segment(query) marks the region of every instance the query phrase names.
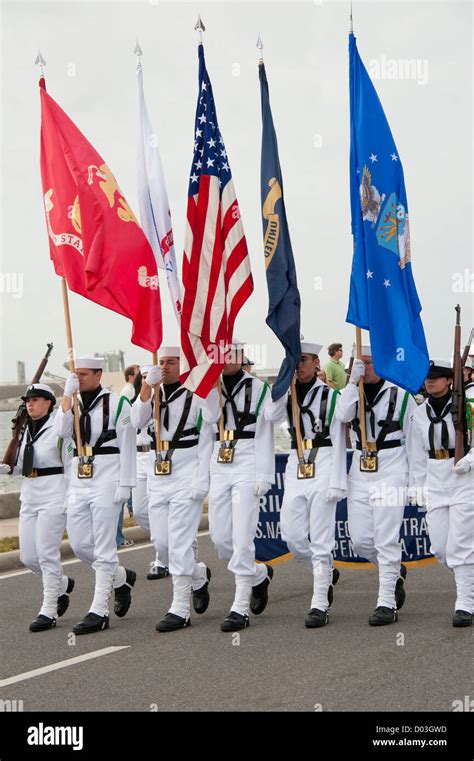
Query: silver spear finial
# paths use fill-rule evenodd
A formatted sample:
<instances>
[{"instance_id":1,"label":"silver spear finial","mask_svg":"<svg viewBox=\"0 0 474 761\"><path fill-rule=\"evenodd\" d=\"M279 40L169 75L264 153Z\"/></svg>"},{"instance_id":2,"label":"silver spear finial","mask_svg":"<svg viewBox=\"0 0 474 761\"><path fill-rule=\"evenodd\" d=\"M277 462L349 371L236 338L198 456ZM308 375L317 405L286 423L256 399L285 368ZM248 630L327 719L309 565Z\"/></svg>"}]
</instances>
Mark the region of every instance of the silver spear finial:
<instances>
[{"instance_id":1,"label":"silver spear finial","mask_svg":"<svg viewBox=\"0 0 474 761\"><path fill-rule=\"evenodd\" d=\"M43 68L46 64L46 62L42 55L40 50L38 48L38 53L35 59L35 65L39 66L40 68L41 75L44 76L44 72Z\"/></svg>"},{"instance_id":2,"label":"silver spear finial","mask_svg":"<svg viewBox=\"0 0 474 761\"><path fill-rule=\"evenodd\" d=\"M205 27L199 14L198 18L196 23L194 27L195 30L199 32L199 41L201 44L203 40L202 37L202 32L205 31Z\"/></svg>"},{"instance_id":3,"label":"silver spear finial","mask_svg":"<svg viewBox=\"0 0 474 761\"><path fill-rule=\"evenodd\" d=\"M259 51L259 61L263 62L263 44L260 33L259 31L258 35L258 39L256 45Z\"/></svg>"},{"instance_id":4,"label":"silver spear finial","mask_svg":"<svg viewBox=\"0 0 474 761\"><path fill-rule=\"evenodd\" d=\"M139 41L137 36L136 43L134 50L134 53L137 57L137 69L141 68L141 57L143 54L143 52L140 46Z\"/></svg>"}]
</instances>

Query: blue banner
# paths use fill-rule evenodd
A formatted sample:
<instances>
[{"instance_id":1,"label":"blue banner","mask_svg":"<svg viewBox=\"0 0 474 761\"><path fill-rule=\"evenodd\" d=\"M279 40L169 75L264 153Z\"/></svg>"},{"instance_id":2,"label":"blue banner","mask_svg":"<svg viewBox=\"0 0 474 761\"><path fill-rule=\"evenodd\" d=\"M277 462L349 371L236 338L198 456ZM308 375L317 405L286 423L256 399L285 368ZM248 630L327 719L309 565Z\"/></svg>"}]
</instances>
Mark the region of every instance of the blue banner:
<instances>
[{"instance_id":1,"label":"blue banner","mask_svg":"<svg viewBox=\"0 0 474 761\"><path fill-rule=\"evenodd\" d=\"M288 458L288 454L276 454L276 483L268 493L260 499L260 512L255 543L257 560L269 561L288 554L289 549L281 537L280 514L284 493L284 474ZM400 534L403 562L418 562L433 558L430 552L430 545L425 512L414 506L406 506ZM347 500L345 499L337 503L335 526L335 541L334 560L347 563L366 563L369 561L354 554L348 529L347 516ZM349 470L352 459L352 452L347 452L347 465Z\"/></svg>"}]
</instances>

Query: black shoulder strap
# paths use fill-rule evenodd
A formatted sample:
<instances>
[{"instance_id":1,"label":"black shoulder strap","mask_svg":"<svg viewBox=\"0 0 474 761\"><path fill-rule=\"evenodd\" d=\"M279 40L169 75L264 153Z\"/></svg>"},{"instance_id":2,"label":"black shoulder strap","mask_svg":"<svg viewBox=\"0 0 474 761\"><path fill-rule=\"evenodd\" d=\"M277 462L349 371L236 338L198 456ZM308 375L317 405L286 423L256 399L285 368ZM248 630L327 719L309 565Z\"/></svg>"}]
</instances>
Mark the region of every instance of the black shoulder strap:
<instances>
[{"instance_id":1,"label":"black shoulder strap","mask_svg":"<svg viewBox=\"0 0 474 761\"><path fill-rule=\"evenodd\" d=\"M383 443L388 433L394 432L400 430L400 424L399 420L393 422L393 418L396 407L398 392L398 387L392 386L390 388L390 392L387 415L384 421L378 421L381 428L376 440L377 447Z\"/></svg>"}]
</instances>

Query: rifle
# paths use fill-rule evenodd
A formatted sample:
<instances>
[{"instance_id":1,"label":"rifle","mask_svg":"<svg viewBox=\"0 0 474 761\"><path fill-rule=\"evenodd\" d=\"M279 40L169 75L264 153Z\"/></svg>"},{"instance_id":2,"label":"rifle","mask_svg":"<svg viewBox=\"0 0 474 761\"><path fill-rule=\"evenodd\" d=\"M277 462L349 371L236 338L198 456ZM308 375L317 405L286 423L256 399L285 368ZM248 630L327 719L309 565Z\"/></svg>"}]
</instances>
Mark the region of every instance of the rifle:
<instances>
[{"instance_id":1,"label":"rifle","mask_svg":"<svg viewBox=\"0 0 474 761\"><path fill-rule=\"evenodd\" d=\"M461 308L459 304L455 307L456 315L456 320L454 336L453 371L452 398L452 417L455 429L455 452L454 463L456 464L465 454L467 450L467 437L465 413L464 384L464 380L463 365L461 355L461 326L460 322Z\"/></svg>"},{"instance_id":2,"label":"rifle","mask_svg":"<svg viewBox=\"0 0 474 761\"><path fill-rule=\"evenodd\" d=\"M12 436L1 462L9 465L11 474L17 459L19 447L20 447L22 434L28 418L25 402L22 401L12 421ZM31 384L38 383L44 371L53 348L53 343L48 343L45 355L41 361L36 372L33 377Z\"/></svg>"}]
</instances>

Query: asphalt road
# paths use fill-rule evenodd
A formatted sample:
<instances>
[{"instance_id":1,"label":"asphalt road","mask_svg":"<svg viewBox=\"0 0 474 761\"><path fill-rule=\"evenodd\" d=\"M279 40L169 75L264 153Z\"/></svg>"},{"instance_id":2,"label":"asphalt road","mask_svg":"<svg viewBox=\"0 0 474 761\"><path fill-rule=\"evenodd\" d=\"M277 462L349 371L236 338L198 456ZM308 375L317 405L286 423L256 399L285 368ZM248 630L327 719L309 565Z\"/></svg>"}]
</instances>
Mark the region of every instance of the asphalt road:
<instances>
[{"instance_id":1,"label":"asphalt road","mask_svg":"<svg viewBox=\"0 0 474 761\"><path fill-rule=\"evenodd\" d=\"M23 711L170 711L228 710L295 711L453 711L453 701L462 700L472 692L472 629L455 629L450 625L455 596L453 575L440 565L409 569L406 602L396 624L379 628L368 627L367 619L376 603L377 576L375 570L341 570L329 626L319 630L305 630L304 620L311 598L311 575L307 569L294 561L276 564L269 605L263 615L251 618L251 625L238 636L220 632L220 624L233 599L233 581L224 563L217 559L208 535L200 536L200 558L212 568L211 604L205 616L193 616L191 628L163 635L154 631L155 622L169 609L171 580L147 581L145 576L153 553L149 545L121 552L122 563L138 572L131 610L123 620L111 615L111 627L107 631L74 639L70 634L73 624L84 616L92 597L93 573L78 561L65 565L66 572L77 580L69 609L53 631L29 634L28 625L38 612L41 582L28 573L0 577L1 619L0 631L1 679L24 674L22 681L0 687L0 700L22 701ZM28 676L26 672L110 647L124 648L38 676Z\"/></svg>"}]
</instances>

